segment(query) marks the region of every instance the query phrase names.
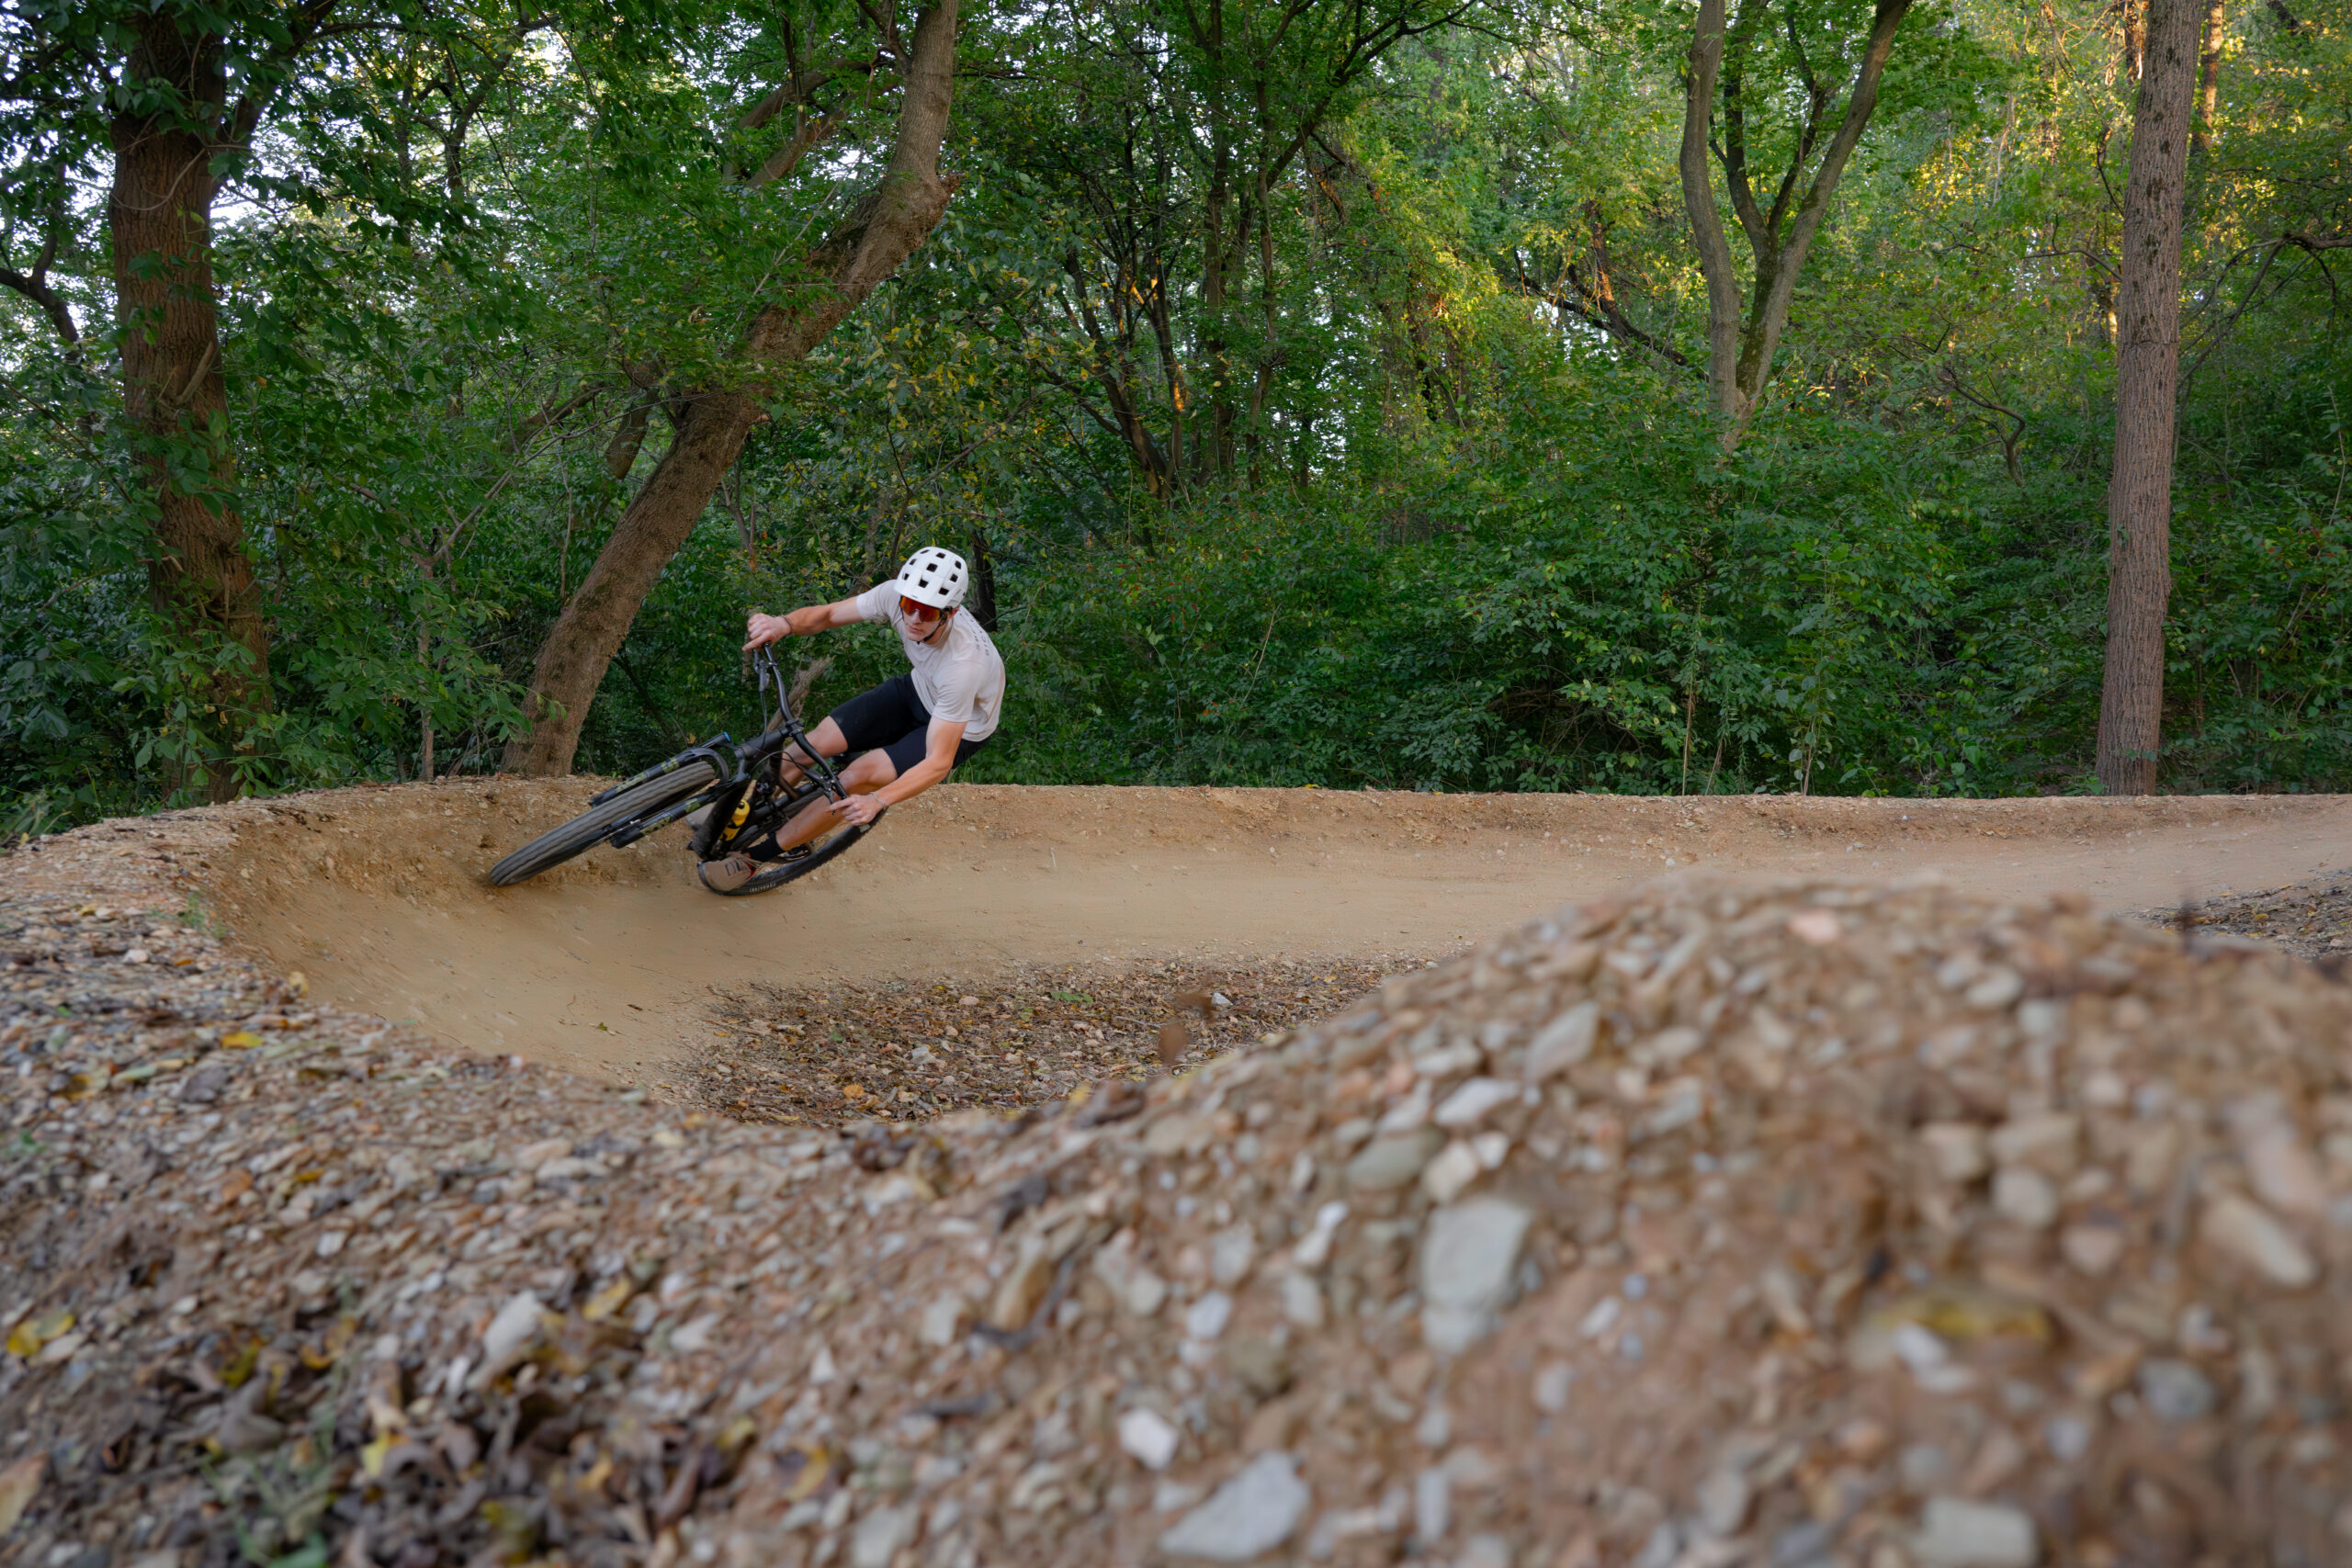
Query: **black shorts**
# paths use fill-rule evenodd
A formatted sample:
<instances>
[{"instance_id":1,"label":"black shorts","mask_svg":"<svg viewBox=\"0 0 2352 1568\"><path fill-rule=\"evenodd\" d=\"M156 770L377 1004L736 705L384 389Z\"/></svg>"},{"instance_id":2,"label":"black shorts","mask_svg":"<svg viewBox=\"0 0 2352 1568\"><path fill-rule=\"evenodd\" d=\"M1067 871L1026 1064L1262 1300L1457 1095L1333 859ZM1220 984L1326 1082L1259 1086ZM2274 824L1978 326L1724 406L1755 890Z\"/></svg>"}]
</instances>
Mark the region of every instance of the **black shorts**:
<instances>
[{"instance_id":1,"label":"black shorts","mask_svg":"<svg viewBox=\"0 0 2352 1568\"><path fill-rule=\"evenodd\" d=\"M842 704L828 716L842 733L850 753L881 750L890 760L898 775L904 775L928 754L927 730L933 716L919 698L910 674L902 674ZM959 740L952 765L958 765L987 744L991 737L978 740L967 739Z\"/></svg>"}]
</instances>

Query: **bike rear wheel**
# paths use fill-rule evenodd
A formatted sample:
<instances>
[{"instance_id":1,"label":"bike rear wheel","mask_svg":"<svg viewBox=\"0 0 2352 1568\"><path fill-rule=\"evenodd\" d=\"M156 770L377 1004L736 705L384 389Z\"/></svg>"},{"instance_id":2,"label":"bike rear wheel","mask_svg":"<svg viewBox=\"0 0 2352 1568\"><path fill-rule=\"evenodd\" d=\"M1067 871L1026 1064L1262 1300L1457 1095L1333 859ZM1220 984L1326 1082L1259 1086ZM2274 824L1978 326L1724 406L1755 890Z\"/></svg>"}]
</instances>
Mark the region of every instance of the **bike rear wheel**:
<instances>
[{"instance_id":1,"label":"bike rear wheel","mask_svg":"<svg viewBox=\"0 0 2352 1568\"><path fill-rule=\"evenodd\" d=\"M489 875L492 886L513 886L586 851L637 817L647 816L709 784L717 776L708 761L698 759L672 773L658 775L619 794L561 826L528 842L496 863Z\"/></svg>"}]
</instances>

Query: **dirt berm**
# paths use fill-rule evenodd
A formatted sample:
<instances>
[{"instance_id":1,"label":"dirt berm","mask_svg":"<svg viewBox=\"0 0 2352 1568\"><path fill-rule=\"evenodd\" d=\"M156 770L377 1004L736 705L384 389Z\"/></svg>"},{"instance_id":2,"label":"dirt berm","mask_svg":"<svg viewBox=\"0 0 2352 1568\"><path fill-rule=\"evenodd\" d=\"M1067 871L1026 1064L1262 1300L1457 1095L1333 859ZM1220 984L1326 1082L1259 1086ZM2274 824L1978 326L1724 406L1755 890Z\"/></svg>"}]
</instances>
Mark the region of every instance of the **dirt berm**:
<instances>
[{"instance_id":1,"label":"dirt berm","mask_svg":"<svg viewBox=\"0 0 2352 1568\"><path fill-rule=\"evenodd\" d=\"M1406 793L947 786L898 810L843 862L780 893L748 901L717 899L690 885L678 828L626 851L599 850L517 888L488 889L481 875L502 853L580 810L594 781L503 781L320 794L149 824L146 846L176 852L230 931L281 971L305 972L321 1000L415 1023L451 1043L632 1081L698 1042L712 986L987 976L1028 964L1451 951L1532 913L1684 866L1744 873L1886 876L1937 870L1963 890L2012 898L2070 889L2129 910L2289 882L2352 862L2352 799L2281 797L1938 801L1529 795L1439 796Z\"/></svg>"},{"instance_id":2,"label":"dirt berm","mask_svg":"<svg viewBox=\"0 0 2352 1568\"><path fill-rule=\"evenodd\" d=\"M51 1565L848 1564L1424 1562L1471 1568L2340 1563L2352 1553L2352 990L2257 943L2109 918L2081 900L1804 876L1761 885L1700 871L1591 899L1392 979L1355 1006L1180 1077L1116 1073L1050 1106L828 1131L735 1125L301 999L277 975L174 922L156 842L204 876L299 886L266 837L337 855L297 818L238 811L77 834L7 862L0 1242L14 1267L0 1289L0 1556ZM902 1044L953 1061L962 998L937 990ZM465 886L406 866L419 912ZM1770 805L1727 807L1719 828L1773 831ZM2312 835L2338 807L2259 807Z\"/></svg>"}]
</instances>

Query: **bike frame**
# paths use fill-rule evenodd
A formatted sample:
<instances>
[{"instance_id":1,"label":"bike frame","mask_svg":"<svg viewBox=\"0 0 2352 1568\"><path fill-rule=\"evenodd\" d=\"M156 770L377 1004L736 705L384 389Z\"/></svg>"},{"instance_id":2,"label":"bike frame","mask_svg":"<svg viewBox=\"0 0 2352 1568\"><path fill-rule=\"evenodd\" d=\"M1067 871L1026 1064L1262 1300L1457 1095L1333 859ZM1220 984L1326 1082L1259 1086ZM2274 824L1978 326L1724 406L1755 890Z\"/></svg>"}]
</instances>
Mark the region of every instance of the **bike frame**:
<instances>
[{"instance_id":1,"label":"bike frame","mask_svg":"<svg viewBox=\"0 0 2352 1568\"><path fill-rule=\"evenodd\" d=\"M763 647L752 656L759 677L763 709L773 694L775 716L758 737L739 744L724 732L706 742L689 748L591 798L593 807L640 784L675 771L697 760L707 761L717 776L710 784L652 815L625 823L604 841L614 847L624 847L707 806L725 793L750 781L766 761L795 746L808 761L803 768L803 782L813 782L819 791L838 802L848 794L831 761L818 754L803 724L790 712L786 686L769 649Z\"/></svg>"}]
</instances>

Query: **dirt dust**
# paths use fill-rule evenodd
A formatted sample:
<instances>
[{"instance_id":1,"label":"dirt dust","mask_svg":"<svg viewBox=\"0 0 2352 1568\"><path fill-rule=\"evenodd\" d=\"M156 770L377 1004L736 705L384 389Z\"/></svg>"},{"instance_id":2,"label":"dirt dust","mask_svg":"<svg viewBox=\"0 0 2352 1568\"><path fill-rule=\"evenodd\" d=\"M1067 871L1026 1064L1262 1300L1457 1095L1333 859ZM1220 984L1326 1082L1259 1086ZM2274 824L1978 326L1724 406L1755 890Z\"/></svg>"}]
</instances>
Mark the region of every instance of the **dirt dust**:
<instances>
[{"instance_id":1,"label":"dirt dust","mask_svg":"<svg viewBox=\"0 0 2352 1568\"><path fill-rule=\"evenodd\" d=\"M1965 801L1432 795L1291 790L946 786L899 808L850 857L791 887L754 900L718 900L690 885L680 828L623 851L602 849L514 889L489 889L481 874L502 854L578 811L596 781L503 779L320 793L231 809L231 841L183 858L225 928L271 966L308 974L322 1002L413 1022L449 1043L639 1083L709 1041L714 996L752 980L778 986L987 980L1026 964L1091 964L1108 973L1180 958L1198 964L1453 951L1530 913L1682 867L1736 874L1893 876L1938 870L1956 890L2013 900L2066 888L2125 910L2295 882L2352 861L2352 799L2316 796ZM168 853L173 818L157 821Z\"/></svg>"}]
</instances>

